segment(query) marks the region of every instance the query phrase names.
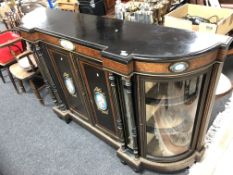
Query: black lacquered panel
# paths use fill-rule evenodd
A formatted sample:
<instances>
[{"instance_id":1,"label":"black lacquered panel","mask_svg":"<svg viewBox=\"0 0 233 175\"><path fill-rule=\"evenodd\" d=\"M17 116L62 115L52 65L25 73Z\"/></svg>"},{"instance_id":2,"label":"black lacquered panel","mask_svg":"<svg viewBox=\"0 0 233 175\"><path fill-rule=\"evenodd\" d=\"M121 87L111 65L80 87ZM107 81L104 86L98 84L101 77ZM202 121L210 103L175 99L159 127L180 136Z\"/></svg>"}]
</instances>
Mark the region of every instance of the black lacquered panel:
<instances>
[{"instance_id":1,"label":"black lacquered panel","mask_svg":"<svg viewBox=\"0 0 233 175\"><path fill-rule=\"evenodd\" d=\"M58 78L54 70L53 65L50 58L48 51L45 44L42 44L40 45L41 49L42 53L43 51L43 57L39 59L44 59L43 60L43 61L41 60L39 61L42 62L44 61L46 65L48 69L49 74L50 74L52 79L53 79L54 84L56 87L56 89L63 103L67 106L67 104L65 96L63 91L62 88L59 83Z\"/></svg>"},{"instance_id":2,"label":"black lacquered panel","mask_svg":"<svg viewBox=\"0 0 233 175\"><path fill-rule=\"evenodd\" d=\"M68 52L66 55L66 53L50 50L50 52L51 58L52 58L55 65L54 65L56 70L59 75L60 79L60 83L62 84L66 95L66 99L69 106L70 107L76 111L84 116L88 116L87 112L82 96L81 97L82 93L80 90L80 87L77 86L77 83L75 83L75 79L71 70L70 61L71 58L69 57Z\"/></svg>"},{"instance_id":3,"label":"black lacquered panel","mask_svg":"<svg viewBox=\"0 0 233 175\"><path fill-rule=\"evenodd\" d=\"M57 36L57 35L65 37L71 40L89 47L97 48L104 51L101 53L105 56L124 63L130 62L135 57L139 59L156 61L157 60L163 61L172 60L184 60L190 56L205 53L207 50L217 48L223 43L227 43L227 37L225 36L212 35L205 33L198 33L155 25L137 23L108 18L98 17L91 15L77 13L73 13L55 10L43 9L38 9L24 16L21 21L20 29L23 30L38 31L44 33L48 33ZM130 55L127 57L121 56L121 51L125 51ZM37 19L38 15L42 18Z\"/></svg>"},{"instance_id":4,"label":"black lacquered panel","mask_svg":"<svg viewBox=\"0 0 233 175\"><path fill-rule=\"evenodd\" d=\"M88 83L89 85L89 92L93 102L93 105L96 116L97 124L106 129L110 130L111 132L115 133L114 121L113 114L111 107L110 98L108 91L107 83L104 71L93 66L88 64L83 63L84 72Z\"/></svg>"}]
</instances>

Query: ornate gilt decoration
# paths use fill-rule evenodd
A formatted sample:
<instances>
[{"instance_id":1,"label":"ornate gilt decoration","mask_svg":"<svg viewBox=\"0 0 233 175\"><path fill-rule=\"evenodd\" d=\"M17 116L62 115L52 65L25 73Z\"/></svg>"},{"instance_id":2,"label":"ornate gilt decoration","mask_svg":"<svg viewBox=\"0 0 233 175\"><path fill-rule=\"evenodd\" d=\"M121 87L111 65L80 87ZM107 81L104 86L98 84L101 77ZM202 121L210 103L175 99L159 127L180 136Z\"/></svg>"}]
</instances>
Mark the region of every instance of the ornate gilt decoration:
<instances>
[{"instance_id":1,"label":"ornate gilt decoration","mask_svg":"<svg viewBox=\"0 0 233 175\"><path fill-rule=\"evenodd\" d=\"M97 109L101 111L102 113L107 115L109 112L107 102L105 93L103 93L101 88L97 87L95 87L94 92L94 97L97 108Z\"/></svg>"},{"instance_id":2,"label":"ornate gilt decoration","mask_svg":"<svg viewBox=\"0 0 233 175\"><path fill-rule=\"evenodd\" d=\"M75 96L73 97L77 97L77 95L76 90L74 85L73 80L68 73L64 72L63 75L64 80L65 84L66 87L70 95Z\"/></svg>"}]
</instances>

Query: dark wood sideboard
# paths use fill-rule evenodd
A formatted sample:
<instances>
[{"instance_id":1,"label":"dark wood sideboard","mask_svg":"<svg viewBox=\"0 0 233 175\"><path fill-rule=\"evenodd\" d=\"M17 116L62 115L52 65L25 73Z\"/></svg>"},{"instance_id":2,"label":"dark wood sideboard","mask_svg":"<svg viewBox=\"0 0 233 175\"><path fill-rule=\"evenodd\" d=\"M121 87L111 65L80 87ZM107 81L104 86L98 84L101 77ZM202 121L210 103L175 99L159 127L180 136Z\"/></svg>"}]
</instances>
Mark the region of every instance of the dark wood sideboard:
<instances>
[{"instance_id":1,"label":"dark wood sideboard","mask_svg":"<svg viewBox=\"0 0 233 175\"><path fill-rule=\"evenodd\" d=\"M75 121L117 149L117 154L122 162L127 164L135 170L146 168L161 171L175 171L186 168L200 159L204 151L204 140L215 96L215 90L228 48L232 40L230 37L191 32L187 31L159 26L135 23L83 14L78 14L47 9L38 9L23 17L18 29L23 37L30 43L37 56L37 62L47 87L55 104L54 111L58 116L68 122Z\"/></svg>"}]
</instances>

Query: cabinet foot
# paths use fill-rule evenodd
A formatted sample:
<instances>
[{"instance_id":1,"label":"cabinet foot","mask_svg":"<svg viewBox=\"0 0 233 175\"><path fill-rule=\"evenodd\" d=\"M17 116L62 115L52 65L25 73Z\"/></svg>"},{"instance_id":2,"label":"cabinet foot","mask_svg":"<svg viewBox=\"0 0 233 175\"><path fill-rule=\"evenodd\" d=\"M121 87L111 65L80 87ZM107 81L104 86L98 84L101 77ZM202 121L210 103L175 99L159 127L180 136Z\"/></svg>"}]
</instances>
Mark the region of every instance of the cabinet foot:
<instances>
[{"instance_id":1,"label":"cabinet foot","mask_svg":"<svg viewBox=\"0 0 233 175\"><path fill-rule=\"evenodd\" d=\"M129 150L125 149L127 150L118 149L117 151L117 155L119 158L122 164L127 165L132 168L133 171L138 172L140 171L141 165L140 159L135 159L134 153L133 155Z\"/></svg>"},{"instance_id":2,"label":"cabinet foot","mask_svg":"<svg viewBox=\"0 0 233 175\"><path fill-rule=\"evenodd\" d=\"M127 165L127 162L123 160L120 160L123 165Z\"/></svg>"},{"instance_id":3,"label":"cabinet foot","mask_svg":"<svg viewBox=\"0 0 233 175\"><path fill-rule=\"evenodd\" d=\"M62 111L57 108L59 107L53 107L53 111L56 113L59 118L63 120L68 124L72 121L72 119L68 112L70 112L68 110Z\"/></svg>"},{"instance_id":4,"label":"cabinet foot","mask_svg":"<svg viewBox=\"0 0 233 175\"><path fill-rule=\"evenodd\" d=\"M73 120L70 118L66 118L68 119L64 119L67 124L68 124Z\"/></svg>"},{"instance_id":5,"label":"cabinet foot","mask_svg":"<svg viewBox=\"0 0 233 175\"><path fill-rule=\"evenodd\" d=\"M132 168L135 173L139 173L141 171L137 168Z\"/></svg>"}]
</instances>

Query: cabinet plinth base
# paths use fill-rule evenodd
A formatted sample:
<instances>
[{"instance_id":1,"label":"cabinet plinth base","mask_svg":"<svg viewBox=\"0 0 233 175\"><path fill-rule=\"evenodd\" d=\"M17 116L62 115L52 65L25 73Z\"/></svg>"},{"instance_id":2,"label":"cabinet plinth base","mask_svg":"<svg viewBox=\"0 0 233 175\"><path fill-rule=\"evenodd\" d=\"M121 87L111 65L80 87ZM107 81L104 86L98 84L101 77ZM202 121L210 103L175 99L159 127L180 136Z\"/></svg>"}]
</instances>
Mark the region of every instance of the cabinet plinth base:
<instances>
[{"instance_id":1,"label":"cabinet plinth base","mask_svg":"<svg viewBox=\"0 0 233 175\"><path fill-rule=\"evenodd\" d=\"M126 164L128 164L133 170L137 172L144 168L156 171L163 172L174 172L182 170L189 167L190 166L194 163L201 160L201 156L202 157L204 153L204 149L203 149L200 151L196 151L188 157L182 160L174 162L167 163L163 163L155 162L149 160L141 157L137 159L134 156L134 155L125 150L118 149L117 151L117 155L121 160L123 162Z\"/></svg>"},{"instance_id":2,"label":"cabinet plinth base","mask_svg":"<svg viewBox=\"0 0 233 175\"><path fill-rule=\"evenodd\" d=\"M72 119L69 114L69 111L68 110L62 111L57 108L58 107L53 107L53 110L59 118L65 121L66 123L70 123L72 120Z\"/></svg>"},{"instance_id":3,"label":"cabinet plinth base","mask_svg":"<svg viewBox=\"0 0 233 175\"><path fill-rule=\"evenodd\" d=\"M135 159L135 155L128 150L126 149L122 150L120 147L120 143L113 139L96 128L89 123L81 119L70 111L69 110L63 111L61 111L58 107L54 107L53 110L57 115L60 118L67 122L74 121L79 124L83 127L87 129L101 139L112 146L117 149L117 155L120 159L122 163L128 165L136 172L138 172L142 170L142 168L150 169L155 171L168 172L172 172L179 171L188 167L197 161L200 161L202 156L203 156L204 150L203 148L201 151L195 151L188 157L184 159L175 162L165 163L154 162L150 160L140 157Z\"/></svg>"},{"instance_id":4,"label":"cabinet plinth base","mask_svg":"<svg viewBox=\"0 0 233 175\"><path fill-rule=\"evenodd\" d=\"M140 158L135 158L135 155L129 152L127 149L123 150L120 147L117 151L117 155L120 159L122 163L129 165L135 172L137 172L141 170L141 162Z\"/></svg>"},{"instance_id":5,"label":"cabinet plinth base","mask_svg":"<svg viewBox=\"0 0 233 175\"><path fill-rule=\"evenodd\" d=\"M70 110L62 111L57 107L53 107L53 111L56 113L58 117L62 119L66 122L69 123L67 122L73 121L77 123L88 130L94 134L99 138L107 143L116 149L118 149L120 147L120 143L104 133L98 129L96 127L85 121L75 114L73 114Z\"/></svg>"}]
</instances>

